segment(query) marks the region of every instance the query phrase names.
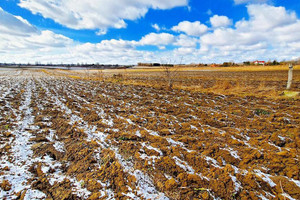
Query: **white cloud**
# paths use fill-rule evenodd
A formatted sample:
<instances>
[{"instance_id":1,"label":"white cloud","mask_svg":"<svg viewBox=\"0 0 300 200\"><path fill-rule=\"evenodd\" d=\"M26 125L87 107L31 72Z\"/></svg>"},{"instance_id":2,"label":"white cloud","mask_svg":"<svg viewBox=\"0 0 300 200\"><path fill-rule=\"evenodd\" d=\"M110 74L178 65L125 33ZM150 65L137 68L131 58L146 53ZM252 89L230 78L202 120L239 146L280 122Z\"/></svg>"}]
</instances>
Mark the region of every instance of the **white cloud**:
<instances>
[{"instance_id":1,"label":"white cloud","mask_svg":"<svg viewBox=\"0 0 300 200\"><path fill-rule=\"evenodd\" d=\"M59 34L55 34L54 32L48 30L44 30L46 31L43 31L39 34L34 34L28 38L26 39L28 43L37 45L41 47L64 47L69 45L73 43L73 42L74 41L69 38Z\"/></svg>"},{"instance_id":2,"label":"white cloud","mask_svg":"<svg viewBox=\"0 0 300 200\"><path fill-rule=\"evenodd\" d=\"M101 35L105 35L107 33L107 29L99 29L96 33L96 35L100 36Z\"/></svg>"},{"instance_id":3,"label":"white cloud","mask_svg":"<svg viewBox=\"0 0 300 200\"><path fill-rule=\"evenodd\" d=\"M0 32L0 58L1 62L34 63L37 61L44 63L93 63L97 62L106 64L110 63L111 64L133 64L144 61L151 62L156 59L154 53L145 51L139 51L134 48L138 45L138 41L114 40L116 39L108 40L104 40L97 44L87 43L79 44L67 37L48 30L43 31L39 31L25 20L10 14L0 9L1 16L5 16L5 18L0 17L0 30L13 30L13 32L3 31Z\"/></svg>"},{"instance_id":4,"label":"white cloud","mask_svg":"<svg viewBox=\"0 0 300 200\"><path fill-rule=\"evenodd\" d=\"M133 64L137 63L137 60L143 61L146 60L150 61L153 57L153 53L144 51L139 51L134 48L138 43L135 41L117 40L113 39L111 40L104 40L99 43L94 44L92 43L87 43L76 45L74 48L70 49L70 54L73 55L72 62L82 62L82 61L91 63L100 62L98 63L125 64Z\"/></svg>"},{"instance_id":5,"label":"white cloud","mask_svg":"<svg viewBox=\"0 0 300 200\"><path fill-rule=\"evenodd\" d=\"M236 24L236 28L238 29L242 29L246 30L251 29L255 29L258 31L267 31L277 27L280 27L295 23L297 20L296 13L287 11L284 7L275 7L268 5L264 4L260 5L256 4L252 4L254 5L249 5L247 6L249 17L250 15L250 20L248 21L242 20Z\"/></svg>"},{"instance_id":6,"label":"white cloud","mask_svg":"<svg viewBox=\"0 0 300 200\"><path fill-rule=\"evenodd\" d=\"M10 14L5 11L0 7L0 32L4 34L4 33L12 35L29 35L33 33L37 33L38 31L37 29L28 23L28 21L19 16L14 16Z\"/></svg>"},{"instance_id":7,"label":"white cloud","mask_svg":"<svg viewBox=\"0 0 300 200\"><path fill-rule=\"evenodd\" d=\"M206 25L202 24L198 21L192 22L186 21L182 21L176 26L172 27L172 30L178 32L183 32L187 34L187 35L196 36L200 36L204 33L207 32L208 28Z\"/></svg>"},{"instance_id":8,"label":"white cloud","mask_svg":"<svg viewBox=\"0 0 300 200\"><path fill-rule=\"evenodd\" d=\"M226 27L232 24L232 20L230 20L227 16L223 16L215 15L214 16L210 18L210 22L213 27Z\"/></svg>"},{"instance_id":9,"label":"white cloud","mask_svg":"<svg viewBox=\"0 0 300 200\"><path fill-rule=\"evenodd\" d=\"M295 12L288 11L283 7L276 7L264 4L247 5L249 17L250 16L249 20L242 19L235 24L235 28L218 28L211 33L206 34L200 38L201 49L210 55L217 54L222 54L219 52L227 52L230 58L230 54L235 60L249 59L253 58L255 59L259 58L266 59L270 58L279 60L288 57L292 58L297 54L299 54L299 49L297 53L297 45L300 40L300 21L296 16ZM289 47L293 48L295 51L290 51Z\"/></svg>"},{"instance_id":10,"label":"white cloud","mask_svg":"<svg viewBox=\"0 0 300 200\"><path fill-rule=\"evenodd\" d=\"M65 49L69 47L74 44L73 40L64 36L53 32L48 30L40 31L24 19L18 16L11 15L11 14L4 11L0 7L0 53L0 60L7 62L20 62L24 63L29 62L36 62L35 58L47 57L51 59L51 55L59 55L65 52Z\"/></svg>"},{"instance_id":11,"label":"white cloud","mask_svg":"<svg viewBox=\"0 0 300 200\"><path fill-rule=\"evenodd\" d=\"M173 44L177 46L184 47L194 48L198 45L196 44L200 41L196 38L187 36L188 35L181 34L177 37L176 38L176 42Z\"/></svg>"},{"instance_id":12,"label":"white cloud","mask_svg":"<svg viewBox=\"0 0 300 200\"><path fill-rule=\"evenodd\" d=\"M104 40L97 44L87 43L79 44L67 37L48 30L42 31L38 31L37 28L30 24L24 19L10 14L4 11L0 8L0 58L1 62L34 63L37 61L44 63L96 63L94 62L104 63L133 64L144 61L150 62L155 59L154 53L145 51L139 51L134 48L138 45L138 41L114 40L116 39L108 40ZM11 31L2 31L4 30L13 30Z\"/></svg>"},{"instance_id":13,"label":"white cloud","mask_svg":"<svg viewBox=\"0 0 300 200\"><path fill-rule=\"evenodd\" d=\"M175 48L174 53L179 56L193 55L195 51L195 48L187 47L180 47L176 49ZM181 62L180 64L182 64Z\"/></svg>"},{"instance_id":14,"label":"white cloud","mask_svg":"<svg viewBox=\"0 0 300 200\"><path fill-rule=\"evenodd\" d=\"M239 45L251 45L255 44L260 41L265 39L264 35L255 33L255 34L248 32L242 33L244 32L239 32L233 29L227 28L229 29L217 29L212 33L207 34L202 37L201 38L201 44L203 44L215 46L219 46L234 45L234 44Z\"/></svg>"},{"instance_id":15,"label":"white cloud","mask_svg":"<svg viewBox=\"0 0 300 200\"><path fill-rule=\"evenodd\" d=\"M151 25L153 29L154 28L156 31L160 31L161 29L158 24L153 24Z\"/></svg>"},{"instance_id":16,"label":"white cloud","mask_svg":"<svg viewBox=\"0 0 300 200\"><path fill-rule=\"evenodd\" d=\"M249 3L247 4L261 3L265 3L271 0L234 0L235 4L245 4Z\"/></svg>"},{"instance_id":17,"label":"white cloud","mask_svg":"<svg viewBox=\"0 0 300 200\"><path fill-rule=\"evenodd\" d=\"M43 17L52 19L56 22L72 29L94 29L105 30L108 28L125 28L126 24L124 20L135 20L144 16L150 8L157 9L169 9L180 6L188 6L188 0L133 0L79 0L20 0L19 6L27 9L35 14L40 13ZM104 33L102 30L100 33Z\"/></svg>"},{"instance_id":18,"label":"white cloud","mask_svg":"<svg viewBox=\"0 0 300 200\"><path fill-rule=\"evenodd\" d=\"M26 20L19 16L14 16L0 8L0 49L4 51L8 52L12 50L17 51L24 51L24 49L37 49L39 50L43 48L60 47L64 47L72 43L72 40L62 35L56 34L51 31L46 30L44 31L40 31Z\"/></svg>"},{"instance_id":19,"label":"white cloud","mask_svg":"<svg viewBox=\"0 0 300 200\"><path fill-rule=\"evenodd\" d=\"M157 45L155 46L167 45L172 44L175 40L175 39L174 35L167 33L158 33L160 34L154 33L150 33L142 38L139 42L140 45Z\"/></svg>"},{"instance_id":20,"label":"white cloud","mask_svg":"<svg viewBox=\"0 0 300 200\"><path fill-rule=\"evenodd\" d=\"M242 19L234 24L232 28L224 27L216 27L213 29L204 28L205 30L200 31L196 28L202 25L200 22L183 22L174 27L174 31L183 32L175 35L168 33L150 33L136 41L131 41L119 39L104 40L98 43L78 43L67 37L48 30L40 31L23 18L9 14L0 8L0 58L1 62L22 62L22 63L39 61L45 63L51 62L54 63L93 63L97 62L102 63L134 64L138 62L153 62L170 61L179 63L220 62L233 60L238 62L240 61L261 59L265 60L272 59L280 60L298 58L300 53L300 21L294 12L289 11L282 7L277 7L263 4L261 5L248 5L247 8L249 16L248 20ZM153 45L164 51L157 50L157 51L138 50L140 46ZM173 46L174 50L168 50L169 45Z\"/></svg>"}]
</instances>

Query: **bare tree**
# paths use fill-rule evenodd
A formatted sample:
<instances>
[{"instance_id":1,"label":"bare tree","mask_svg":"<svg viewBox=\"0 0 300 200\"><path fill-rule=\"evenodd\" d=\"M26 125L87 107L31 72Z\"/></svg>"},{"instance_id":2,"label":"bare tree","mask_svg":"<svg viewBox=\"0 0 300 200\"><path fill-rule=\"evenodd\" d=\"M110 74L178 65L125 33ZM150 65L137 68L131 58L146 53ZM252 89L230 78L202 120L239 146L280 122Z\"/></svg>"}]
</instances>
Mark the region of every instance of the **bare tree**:
<instances>
[{"instance_id":1,"label":"bare tree","mask_svg":"<svg viewBox=\"0 0 300 200\"><path fill-rule=\"evenodd\" d=\"M102 69L98 70L97 69L97 74L96 75L98 79L102 81L103 79L104 81L104 74Z\"/></svg>"},{"instance_id":2,"label":"bare tree","mask_svg":"<svg viewBox=\"0 0 300 200\"><path fill-rule=\"evenodd\" d=\"M178 68L176 68L176 66L172 64L162 64L163 73L165 80L167 84L168 89L171 90L173 89L174 82L176 78L178 75ZM181 65L183 57L182 56L179 64L180 65ZM171 63L170 61L169 63Z\"/></svg>"},{"instance_id":3,"label":"bare tree","mask_svg":"<svg viewBox=\"0 0 300 200\"><path fill-rule=\"evenodd\" d=\"M89 67L86 67L84 71L85 73L85 75L89 81L90 79L90 71Z\"/></svg>"},{"instance_id":4,"label":"bare tree","mask_svg":"<svg viewBox=\"0 0 300 200\"><path fill-rule=\"evenodd\" d=\"M175 68L174 65L167 64L163 64L165 65L162 65L163 74L166 82L167 84L168 89L171 90L173 89L174 82L176 77L178 74L178 68Z\"/></svg>"}]
</instances>

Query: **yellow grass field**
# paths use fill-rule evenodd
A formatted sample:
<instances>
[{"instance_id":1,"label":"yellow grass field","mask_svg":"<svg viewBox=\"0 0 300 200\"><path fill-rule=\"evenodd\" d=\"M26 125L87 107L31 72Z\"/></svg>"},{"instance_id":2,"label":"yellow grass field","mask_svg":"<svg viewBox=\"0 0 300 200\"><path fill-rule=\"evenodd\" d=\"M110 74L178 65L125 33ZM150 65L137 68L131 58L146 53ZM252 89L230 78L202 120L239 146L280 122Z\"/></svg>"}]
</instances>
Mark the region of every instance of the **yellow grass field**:
<instances>
[{"instance_id":1,"label":"yellow grass field","mask_svg":"<svg viewBox=\"0 0 300 200\"><path fill-rule=\"evenodd\" d=\"M213 71L288 71L289 67L286 65L279 65L277 66L245 66L225 67L187 67L177 66L173 67L178 71L208 71L206 70ZM126 73L147 72L160 72L164 70L163 68L159 67L136 67L132 69L107 69L103 70L103 72L110 73ZM300 65L296 65L295 67L294 65L294 70L300 70Z\"/></svg>"},{"instance_id":2,"label":"yellow grass field","mask_svg":"<svg viewBox=\"0 0 300 200\"><path fill-rule=\"evenodd\" d=\"M282 98L289 97L299 98L298 92L300 92L300 65L294 66L293 84L291 90L294 95L285 95L285 90L287 82L288 66L279 65L281 66L248 66L226 67L174 67L169 69L172 74L173 88L182 89L193 91L210 92L218 94L232 94L242 96L257 96L273 98ZM143 68L139 67L138 68L128 69L119 69L89 70L90 71L83 70L73 71L74 76L97 79L100 73L102 78L106 78L106 81L121 82L124 84L141 85L157 87L162 87L166 84L165 69L157 67L154 68L148 67Z\"/></svg>"}]
</instances>

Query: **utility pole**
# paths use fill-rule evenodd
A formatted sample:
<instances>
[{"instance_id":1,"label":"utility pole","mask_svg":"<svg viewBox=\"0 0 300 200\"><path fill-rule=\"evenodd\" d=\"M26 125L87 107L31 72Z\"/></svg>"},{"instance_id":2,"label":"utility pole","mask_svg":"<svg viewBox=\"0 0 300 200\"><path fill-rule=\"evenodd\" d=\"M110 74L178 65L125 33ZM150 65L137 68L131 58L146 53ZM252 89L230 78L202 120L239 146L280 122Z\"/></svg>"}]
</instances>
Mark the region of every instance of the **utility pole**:
<instances>
[{"instance_id":1,"label":"utility pole","mask_svg":"<svg viewBox=\"0 0 300 200\"><path fill-rule=\"evenodd\" d=\"M291 63L289 66L288 78L287 87L287 88L285 89L290 90L292 84L293 72L293 66Z\"/></svg>"}]
</instances>

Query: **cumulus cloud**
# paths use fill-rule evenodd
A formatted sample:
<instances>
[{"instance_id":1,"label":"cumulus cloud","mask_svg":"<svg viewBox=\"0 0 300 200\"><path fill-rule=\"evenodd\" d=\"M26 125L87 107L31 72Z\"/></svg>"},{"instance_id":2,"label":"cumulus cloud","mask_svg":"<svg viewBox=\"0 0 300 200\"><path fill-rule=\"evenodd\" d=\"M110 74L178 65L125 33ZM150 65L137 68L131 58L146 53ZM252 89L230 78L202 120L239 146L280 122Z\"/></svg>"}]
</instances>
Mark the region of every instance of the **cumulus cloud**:
<instances>
[{"instance_id":1,"label":"cumulus cloud","mask_svg":"<svg viewBox=\"0 0 300 200\"><path fill-rule=\"evenodd\" d=\"M73 43L73 42L74 41L69 38L59 34L55 34L54 32L47 30L43 31L42 30L40 34L34 34L27 38L26 39L27 42L33 44L37 45L41 47L64 47L69 45Z\"/></svg>"},{"instance_id":2,"label":"cumulus cloud","mask_svg":"<svg viewBox=\"0 0 300 200\"><path fill-rule=\"evenodd\" d=\"M135 49L135 48L138 43L135 41L117 40L114 39L110 40L104 40L98 43L92 44L94 43L87 43L76 45L74 48L70 49L70 54L73 55L72 62L83 62L81 61L93 63L97 62L107 64L135 64L139 61L143 61L147 60L149 62L154 56L153 52L139 51Z\"/></svg>"},{"instance_id":3,"label":"cumulus cloud","mask_svg":"<svg viewBox=\"0 0 300 200\"><path fill-rule=\"evenodd\" d=\"M186 21L182 21L176 26L172 27L172 30L178 32L183 32L187 34L187 35L196 36L200 36L204 33L207 32L208 28L206 25L202 24L198 21L192 22Z\"/></svg>"},{"instance_id":4,"label":"cumulus cloud","mask_svg":"<svg viewBox=\"0 0 300 200\"><path fill-rule=\"evenodd\" d=\"M156 45L158 46L163 45L167 45L172 44L175 40L175 39L174 35L167 33L158 33L160 34L155 33L151 33L143 37L142 38L139 42L140 45Z\"/></svg>"},{"instance_id":5,"label":"cumulus cloud","mask_svg":"<svg viewBox=\"0 0 300 200\"><path fill-rule=\"evenodd\" d=\"M169 9L180 6L188 6L188 0L171 0L173 1L165 0L113 0L115 1L107 0L40 0L20 0L19 6L29 10L35 14L41 14L44 18L49 18L60 24L73 29L94 29L105 30L108 28L125 28L126 24L124 20L135 20L145 16L149 9ZM104 30L99 32L103 34Z\"/></svg>"},{"instance_id":6,"label":"cumulus cloud","mask_svg":"<svg viewBox=\"0 0 300 200\"><path fill-rule=\"evenodd\" d=\"M297 20L296 13L287 11L284 7L275 7L265 4L260 5L258 4L254 4L252 5L248 5L247 8L250 19L249 21L242 20L237 23L236 26L237 29L245 30L254 29L258 31L269 31L277 27L283 27L287 25L295 23Z\"/></svg>"},{"instance_id":7,"label":"cumulus cloud","mask_svg":"<svg viewBox=\"0 0 300 200\"><path fill-rule=\"evenodd\" d=\"M184 34L180 34L177 38L176 36L176 40L173 44L177 46L184 47L192 48L196 48L197 44L200 41L196 38L192 37L190 37Z\"/></svg>"},{"instance_id":8,"label":"cumulus cloud","mask_svg":"<svg viewBox=\"0 0 300 200\"><path fill-rule=\"evenodd\" d=\"M232 24L232 20L230 20L227 16L223 16L215 15L214 16L210 18L210 22L213 27L226 27Z\"/></svg>"},{"instance_id":9,"label":"cumulus cloud","mask_svg":"<svg viewBox=\"0 0 300 200\"><path fill-rule=\"evenodd\" d=\"M240 60L243 58L238 55L247 55L248 59L267 58L281 59L286 57L289 53L291 57L300 52L290 52L291 48L297 49L297 45L300 40L300 21L296 16L295 12L288 11L283 7L276 7L264 4L255 4L247 6L249 16L249 20L242 19L235 24L235 28L218 28L211 33L206 34L200 38L201 49L205 51L209 54L213 54L210 52L226 52L230 55L236 55L234 60ZM282 51L275 51L280 50Z\"/></svg>"},{"instance_id":10,"label":"cumulus cloud","mask_svg":"<svg viewBox=\"0 0 300 200\"><path fill-rule=\"evenodd\" d=\"M295 12L289 11L282 7L276 7L269 5L261 4L247 5L247 11L249 15L249 19L242 19L234 24L232 27L225 27L225 23L216 25L212 30L199 22L182 22L172 28L173 31L180 32L180 34L160 33L148 33L139 40L133 41L118 39L104 40L98 43L78 43L67 37L48 30L40 31L23 18L12 15L0 9L0 58L1 62L31 62L40 61L44 63L50 62L55 63L93 63L97 62L102 63L134 64L138 62L160 62L163 60L171 60L178 63L221 62L233 60L237 62L248 60L265 59L263 60L274 59L278 60L298 58L300 53L300 21ZM146 45L156 45L160 50L155 51L139 50L139 47ZM169 44L175 50L169 50ZM205 28L199 28L202 24Z\"/></svg>"},{"instance_id":11,"label":"cumulus cloud","mask_svg":"<svg viewBox=\"0 0 300 200\"><path fill-rule=\"evenodd\" d=\"M144 61L151 62L156 59L155 54L151 52L136 50L136 46L140 44L136 41L118 40L104 40L98 43L78 43L67 37L48 30L40 31L24 19L10 14L0 9L1 18L0 19L0 58L1 62L34 63L37 61L44 63L93 63L97 62L107 64L111 64L115 63L122 64L133 64Z\"/></svg>"},{"instance_id":12,"label":"cumulus cloud","mask_svg":"<svg viewBox=\"0 0 300 200\"><path fill-rule=\"evenodd\" d=\"M251 4L258 3L265 3L271 0L234 0L235 4L248 4L246 3L250 4L251 2Z\"/></svg>"}]
</instances>

